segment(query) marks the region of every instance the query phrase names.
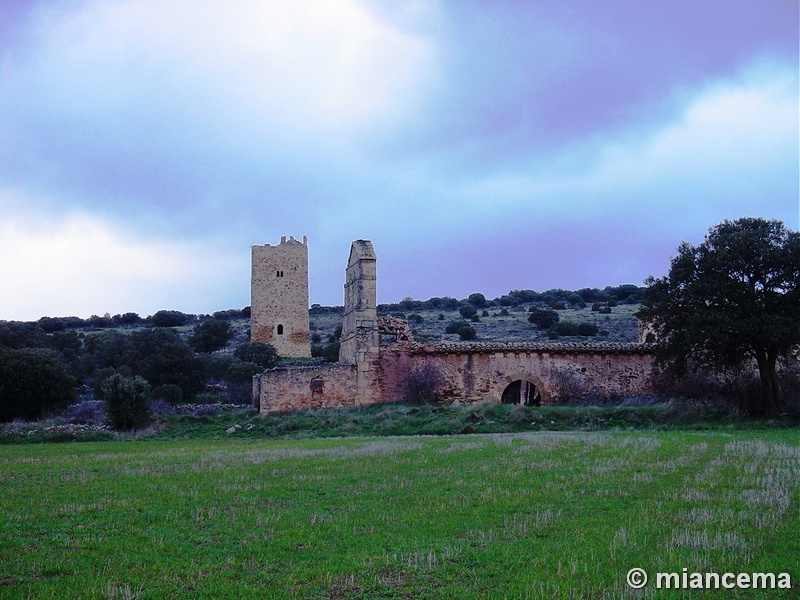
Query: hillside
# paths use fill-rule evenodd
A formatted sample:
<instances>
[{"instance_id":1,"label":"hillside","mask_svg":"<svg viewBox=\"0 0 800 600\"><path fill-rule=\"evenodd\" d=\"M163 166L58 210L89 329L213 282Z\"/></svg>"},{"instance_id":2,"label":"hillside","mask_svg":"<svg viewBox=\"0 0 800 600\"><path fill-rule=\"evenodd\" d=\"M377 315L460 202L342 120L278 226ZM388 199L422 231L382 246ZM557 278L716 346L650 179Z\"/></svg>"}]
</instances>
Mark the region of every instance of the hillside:
<instances>
[{"instance_id":1,"label":"hillside","mask_svg":"<svg viewBox=\"0 0 800 600\"><path fill-rule=\"evenodd\" d=\"M418 341L457 341L459 336L445 331L448 324L458 321L468 323L475 329L477 341L545 341L549 339L547 328L541 329L528 321L530 310L537 308L555 310L560 322L589 323L598 327L597 340L624 343L637 342L637 321L635 314L641 307L640 303L601 304L602 310L593 310L590 304L536 300L512 306L499 306L497 300L487 301L485 307L477 309L477 316L469 319L459 315L459 308L468 303L466 299L459 301L452 299L435 308L429 306L435 299L425 301L408 300L395 304L382 304L378 306L378 315L391 315L408 321ZM38 321L24 324L1 321L0 346L19 347L40 345L33 343L19 343L16 338L42 335L71 330L86 337L109 331L128 332L153 325L166 326L157 318L167 312L177 320L166 325L187 341L198 323L211 318L229 321L233 334L225 350L230 351L249 340L250 321L248 308L241 310L233 309L216 312L212 315L194 315L171 311L162 311L144 319L133 313L85 319L73 317L44 317ZM343 307L314 305L309 311L312 345L323 345L336 341L342 321ZM591 338L575 336L576 340L586 341Z\"/></svg>"}]
</instances>

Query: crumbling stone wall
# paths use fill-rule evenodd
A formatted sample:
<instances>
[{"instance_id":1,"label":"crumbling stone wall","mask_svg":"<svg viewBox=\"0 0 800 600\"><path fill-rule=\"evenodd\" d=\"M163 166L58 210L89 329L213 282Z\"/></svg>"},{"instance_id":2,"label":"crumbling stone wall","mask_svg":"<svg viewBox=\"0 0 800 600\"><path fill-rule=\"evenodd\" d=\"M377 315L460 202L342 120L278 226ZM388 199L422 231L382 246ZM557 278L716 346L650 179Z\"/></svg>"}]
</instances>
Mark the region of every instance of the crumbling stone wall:
<instances>
[{"instance_id":1,"label":"crumbling stone wall","mask_svg":"<svg viewBox=\"0 0 800 600\"><path fill-rule=\"evenodd\" d=\"M634 344L591 344L481 343L441 343L437 344L397 344L382 351L380 373L383 401L401 401L404 378L415 368L427 363L437 368L446 379L441 393L445 401L464 403L481 402L500 402L504 391L509 384L515 381L528 381L534 384L541 395L541 404L555 404L559 402L558 372L569 374L585 390L603 396L615 394L623 396L646 392L650 386L649 376L652 371L653 353L648 347Z\"/></svg>"},{"instance_id":2,"label":"crumbling stone wall","mask_svg":"<svg viewBox=\"0 0 800 600\"><path fill-rule=\"evenodd\" d=\"M469 343L409 344L397 343L381 349L376 359L359 365L344 363L306 367L275 369L265 373L259 385L260 409L264 413L309 408L401 401L405 377L415 369L427 363L439 370L445 378L441 400L456 403L500 402L507 387L514 381L529 381L536 387L543 405L559 404L558 372L570 374L585 391L602 396L616 395L625 396L647 392L650 385L649 376L652 371L653 353L649 347L635 344L491 344ZM367 396L363 394L364 387L370 392Z\"/></svg>"},{"instance_id":3,"label":"crumbling stone wall","mask_svg":"<svg viewBox=\"0 0 800 600\"><path fill-rule=\"evenodd\" d=\"M272 344L281 357L300 358L311 356L310 337L308 278L308 250L307 239L304 235L302 242L291 237L287 240L285 235L278 246L258 245L252 247L251 306L251 341Z\"/></svg>"},{"instance_id":4,"label":"crumbling stone wall","mask_svg":"<svg viewBox=\"0 0 800 600\"><path fill-rule=\"evenodd\" d=\"M261 413L285 412L294 410L312 408L342 407L355 404L356 388L356 374L354 365L343 363L329 363L320 365L296 366L272 369L256 377L254 382L255 394L258 401L258 408Z\"/></svg>"}]
</instances>

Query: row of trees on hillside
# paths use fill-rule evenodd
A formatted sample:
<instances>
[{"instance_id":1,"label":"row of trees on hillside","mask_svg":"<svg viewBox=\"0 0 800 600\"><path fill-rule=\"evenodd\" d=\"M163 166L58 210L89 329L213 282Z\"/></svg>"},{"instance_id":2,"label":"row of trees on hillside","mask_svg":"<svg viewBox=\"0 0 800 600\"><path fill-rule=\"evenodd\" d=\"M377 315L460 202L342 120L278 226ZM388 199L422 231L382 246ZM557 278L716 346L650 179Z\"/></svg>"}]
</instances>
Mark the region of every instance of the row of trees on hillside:
<instances>
[{"instance_id":1,"label":"row of trees on hillside","mask_svg":"<svg viewBox=\"0 0 800 600\"><path fill-rule=\"evenodd\" d=\"M76 316L58 317L43 317L31 325L38 326L45 334L74 329L103 329L130 326L151 325L159 327L180 327L206 321L211 318L220 321L224 321L241 318L250 318L250 306L242 309L230 309L216 312L211 315L200 315L173 310L161 310L147 317L142 317L134 312L113 315L107 314L103 316L94 315L85 320Z\"/></svg>"},{"instance_id":2,"label":"row of trees on hillside","mask_svg":"<svg viewBox=\"0 0 800 600\"><path fill-rule=\"evenodd\" d=\"M484 294L476 292L461 300L451 297L433 297L427 300L416 300L412 298L405 298L397 303L380 304L376 307L379 313L426 311L458 311L465 307L480 309L495 307L511 307L533 303L541 303L551 308L584 307L589 304L604 303L615 307L618 303L641 304L645 287L627 284L619 286L609 286L602 289L594 288L585 288L575 291L560 289L553 289L542 292L531 290L515 290L494 299L487 299ZM331 307L312 307L312 312L316 311L331 310Z\"/></svg>"}]
</instances>

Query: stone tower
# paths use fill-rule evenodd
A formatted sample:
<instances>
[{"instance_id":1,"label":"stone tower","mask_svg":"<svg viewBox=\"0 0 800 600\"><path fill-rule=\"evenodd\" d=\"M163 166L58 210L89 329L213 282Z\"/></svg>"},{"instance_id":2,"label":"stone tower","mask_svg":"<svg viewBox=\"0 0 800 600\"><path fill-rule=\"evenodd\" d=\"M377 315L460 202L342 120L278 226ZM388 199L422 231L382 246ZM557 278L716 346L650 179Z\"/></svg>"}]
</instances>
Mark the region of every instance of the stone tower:
<instances>
[{"instance_id":1,"label":"stone tower","mask_svg":"<svg viewBox=\"0 0 800 600\"><path fill-rule=\"evenodd\" d=\"M377 321L376 266L376 255L371 242L367 240L357 240L352 243L346 271L346 280L344 288L344 310L339 360L356 366L357 388L355 399L356 404L375 403L378 392L374 387L374 363L379 357L380 336Z\"/></svg>"},{"instance_id":2,"label":"stone tower","mask_svg":"<svg viewBox=\"0 0 800 600\"><path fill-rule=\"evenodd\" d=\"M281 357L298 358L310 357L308 270L308 248L306 235L301 242L290 236L288 240L283 236L279 245L256 245L252 247L251 308L251 341L272 344Z\"/></svg>"}]
</instances>

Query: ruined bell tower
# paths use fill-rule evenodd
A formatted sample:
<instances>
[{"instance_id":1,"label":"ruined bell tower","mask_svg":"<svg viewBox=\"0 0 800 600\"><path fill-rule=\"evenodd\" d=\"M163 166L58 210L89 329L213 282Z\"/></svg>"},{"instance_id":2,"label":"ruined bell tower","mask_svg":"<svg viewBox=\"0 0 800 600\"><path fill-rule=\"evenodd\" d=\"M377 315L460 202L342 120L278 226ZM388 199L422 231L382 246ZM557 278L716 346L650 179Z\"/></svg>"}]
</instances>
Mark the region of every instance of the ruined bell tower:
<instances>
[{"instance_id":1,"label":"ruined bell tower","mask_svg":"<svg viewBox=\"0 0 800 600\"><path fill-rule=\"evenodd\" d=\"M310 357L308 269L308 250L307 237L303 236L302 242L290 236L288 241L284 235L278 245L253 245L252 250L251 302L251 341L272 344L281 357L296 358Z\"/></svg>"},{"instance_id":2,"label":"ruined bell tower","mask_svg":"<svg viewBox=\"0 0 800 600\"><path fill-rule=\"evenodd\" d=\"M339 362L353 364L356 370L356 388L355 400L356 404L374 403L379 396L379 391L375 388L374 368L380 354L380 337L377 321L377 289L376 255L372 243L368 240L357 240L352 243L346 271L346 279L344 289L344 310L342 331L340 342Z\"/></svg>"}]
</instances>

